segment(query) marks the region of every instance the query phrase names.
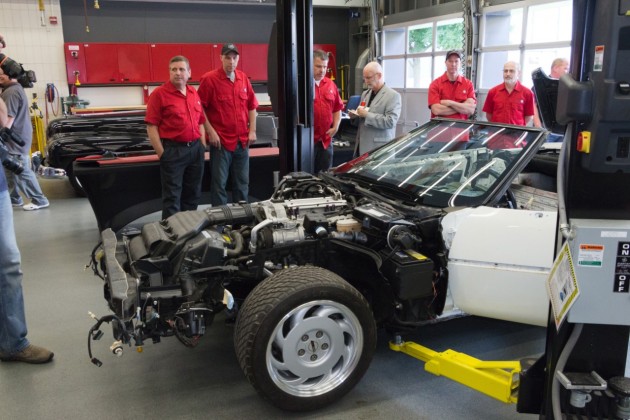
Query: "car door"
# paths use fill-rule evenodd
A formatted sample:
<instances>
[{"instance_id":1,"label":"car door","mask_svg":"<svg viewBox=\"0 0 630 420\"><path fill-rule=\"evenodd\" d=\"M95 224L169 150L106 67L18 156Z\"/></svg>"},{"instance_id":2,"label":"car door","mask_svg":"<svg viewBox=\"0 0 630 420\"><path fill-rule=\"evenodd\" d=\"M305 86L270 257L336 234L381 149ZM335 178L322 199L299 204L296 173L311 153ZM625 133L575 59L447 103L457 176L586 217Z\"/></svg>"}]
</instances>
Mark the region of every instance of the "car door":
<instances>
[{"instance_id":1,"label":"car door","mask_svg":"<svg viewBox=\"0 0 630 420\"><path fill-rule=\"evenodd\" d=\"M553 262L557 215L557 211L498 208L480 206L476 208L467 208L450 212L442 220L443 238L448 249L449 287L455 306L469 314L542 326L547 325L548 305L545 282Z\"/></svg>"}]
</instances>

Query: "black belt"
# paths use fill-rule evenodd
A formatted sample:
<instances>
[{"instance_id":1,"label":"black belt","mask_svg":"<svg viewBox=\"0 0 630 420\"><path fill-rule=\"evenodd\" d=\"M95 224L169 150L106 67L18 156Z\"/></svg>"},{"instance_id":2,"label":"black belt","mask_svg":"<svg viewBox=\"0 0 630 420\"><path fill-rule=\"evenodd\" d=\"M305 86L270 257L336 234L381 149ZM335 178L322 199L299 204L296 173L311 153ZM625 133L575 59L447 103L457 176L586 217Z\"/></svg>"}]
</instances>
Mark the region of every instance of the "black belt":
<instances>
[{"instance_id":1,"label":"black belt","mask_svg":"<svg viewBox=\"0 0 630 420\"><path fill-rule=\"evenodd\" d=\"M190 141L179 141L168 139L162 138L161 140L164 147L190 147L198 141L199 141L199 139L195 139Z\"/></svg>"}]
</instances>

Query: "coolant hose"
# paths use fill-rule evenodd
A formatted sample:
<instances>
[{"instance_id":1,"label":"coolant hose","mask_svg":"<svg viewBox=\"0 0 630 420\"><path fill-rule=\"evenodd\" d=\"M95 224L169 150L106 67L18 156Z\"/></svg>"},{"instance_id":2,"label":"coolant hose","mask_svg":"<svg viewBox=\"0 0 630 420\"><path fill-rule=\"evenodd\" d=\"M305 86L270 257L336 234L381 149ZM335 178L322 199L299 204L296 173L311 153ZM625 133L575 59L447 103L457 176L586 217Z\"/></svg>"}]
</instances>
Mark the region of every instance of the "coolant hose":
<instances>
[{"instance_id":1,"label":"coolant hose","mask_svg":"<svg viewBox=\"0 0 630 420\"><path fill-rule=\"evenodd\" d=\"M231 231L230 230L229 235L231 237L234 242L234 249L227 249L227 256L230 257L235 257L241 254L243 250L243 237L241 233L237 231Z\"/></svg>"}]
</instances>

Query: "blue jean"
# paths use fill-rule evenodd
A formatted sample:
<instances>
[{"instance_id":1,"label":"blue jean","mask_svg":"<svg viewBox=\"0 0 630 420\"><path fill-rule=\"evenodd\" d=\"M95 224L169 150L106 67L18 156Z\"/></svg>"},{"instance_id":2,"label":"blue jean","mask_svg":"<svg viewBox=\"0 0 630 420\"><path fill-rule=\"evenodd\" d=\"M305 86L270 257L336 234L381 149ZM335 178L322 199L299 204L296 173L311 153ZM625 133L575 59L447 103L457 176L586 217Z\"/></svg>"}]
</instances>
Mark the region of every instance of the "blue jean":
<instances>
[{"instance_id":1,"label":"blue jean","mask_svg":"<svg viewBox=\"0 0 630 420\"><path fill-rule=\"evenodd\" d=\"M5 169L5 173L7 180L10 193L11 203L15 205L23 204L23 200L19 193L22 192L26 197L30 199L33 204L40 205L45 205L50 203L43 193L36 176L32 169L30 159L28 155L11 154L12 157L20 160L24 168L23 172L21 174L17 175Z\"/></svg>"},{"instance_id":2,"label":"blue jean","mask_svg":"<svg viewBox=\"0 0 630 420\"><path fill-rule=\"evenodd\" d=\"M19 249L17 245L13 223L13 212L8 191L1 191L0 196L0 352L7 353L15 353L21 351L29 345L27 338L27 329L25 317L23 295L21 283L22 275Z\"/></svg>"},{"instance_id":3,"label":"blue jean","mask_svg":"<svg viewBox=\"0 0 630 420\"><path fill-rule=\"evenodd\" d=\"M223 205L227 204L227 196L226 187L228 175L232 178L232 202L248 201L249 171L249 148L243 148L239 140L235 152L230 152L222 148L211 147L210 157L211 167L211 186L210 199L213 206Z\"/></svg>"}]
</instances>

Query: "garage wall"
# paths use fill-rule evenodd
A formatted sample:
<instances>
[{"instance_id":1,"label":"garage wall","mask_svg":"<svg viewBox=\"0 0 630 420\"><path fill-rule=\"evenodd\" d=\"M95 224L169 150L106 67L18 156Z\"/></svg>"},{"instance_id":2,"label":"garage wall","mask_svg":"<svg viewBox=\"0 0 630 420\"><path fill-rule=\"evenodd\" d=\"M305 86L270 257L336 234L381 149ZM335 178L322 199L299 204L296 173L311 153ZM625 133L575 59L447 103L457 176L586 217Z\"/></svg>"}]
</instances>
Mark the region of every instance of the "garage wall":
<instances>
[{"instance_id":1,"label":"garage wall","mask_svg":"<svg viewBox=\"0 0 630 420\"><path fill-rule=\"evenodd\" d=\"M27 96L31 98L34 93L38 98L38 106L44 114L46 110L44 94L47 83L52 83L59 88L59 95L68 96L63 45L62 22L60 16L59 0L45 0L44 21L42 26L42 13L38 10L38 1L22 0L0 0L0 31L6 39L7 47L2 53L23 64L26 69L35 71L38 81L33 88L26 89ZM54 16L58 18L58 24L50 24L49 17Z\"/></svg>"},{"instance_id":2,"label":"garage wall","mask_svg":"<svg viewBox=\"0 0 630 420\"><path fill-rule=\"evenodd\" d=\"M152 42L161 43L176 42L183 43L206 42L219 42L252 43L267 42L275 14L275 6L263 6L208 4L133 2L113 2L101 1L99 10L88 8L89 33L85 31L85 20L83 2L62 0L62 11L64 22L64 39L68 42Z\"/></svg>"},{"instance_id":3,"label":"garage wall","mask_svg":"<svg viewBox=\"0 0 630 420\"><path fill-rule=\"evenodd\" d=\"M112 2L100 1L100 11L88 7L88 21L90 32L85 31L85 18L83 2L78 1L62 0L62 12L64 23L63 32L65 42L154 42L158 43L181 42L185 43L208 42L267 43L276 14L275 6L251 5L168 3L121 1ZM347 8L315 7L313 11L314 22L313 35L314 43L337 44L337 67L349 62L349 14ZM142 87L78 87L79 96L90 101L90 106L137 105L142 103ZM266 87L261 86L263 94Z\"/></svg>"}]
</instances>

